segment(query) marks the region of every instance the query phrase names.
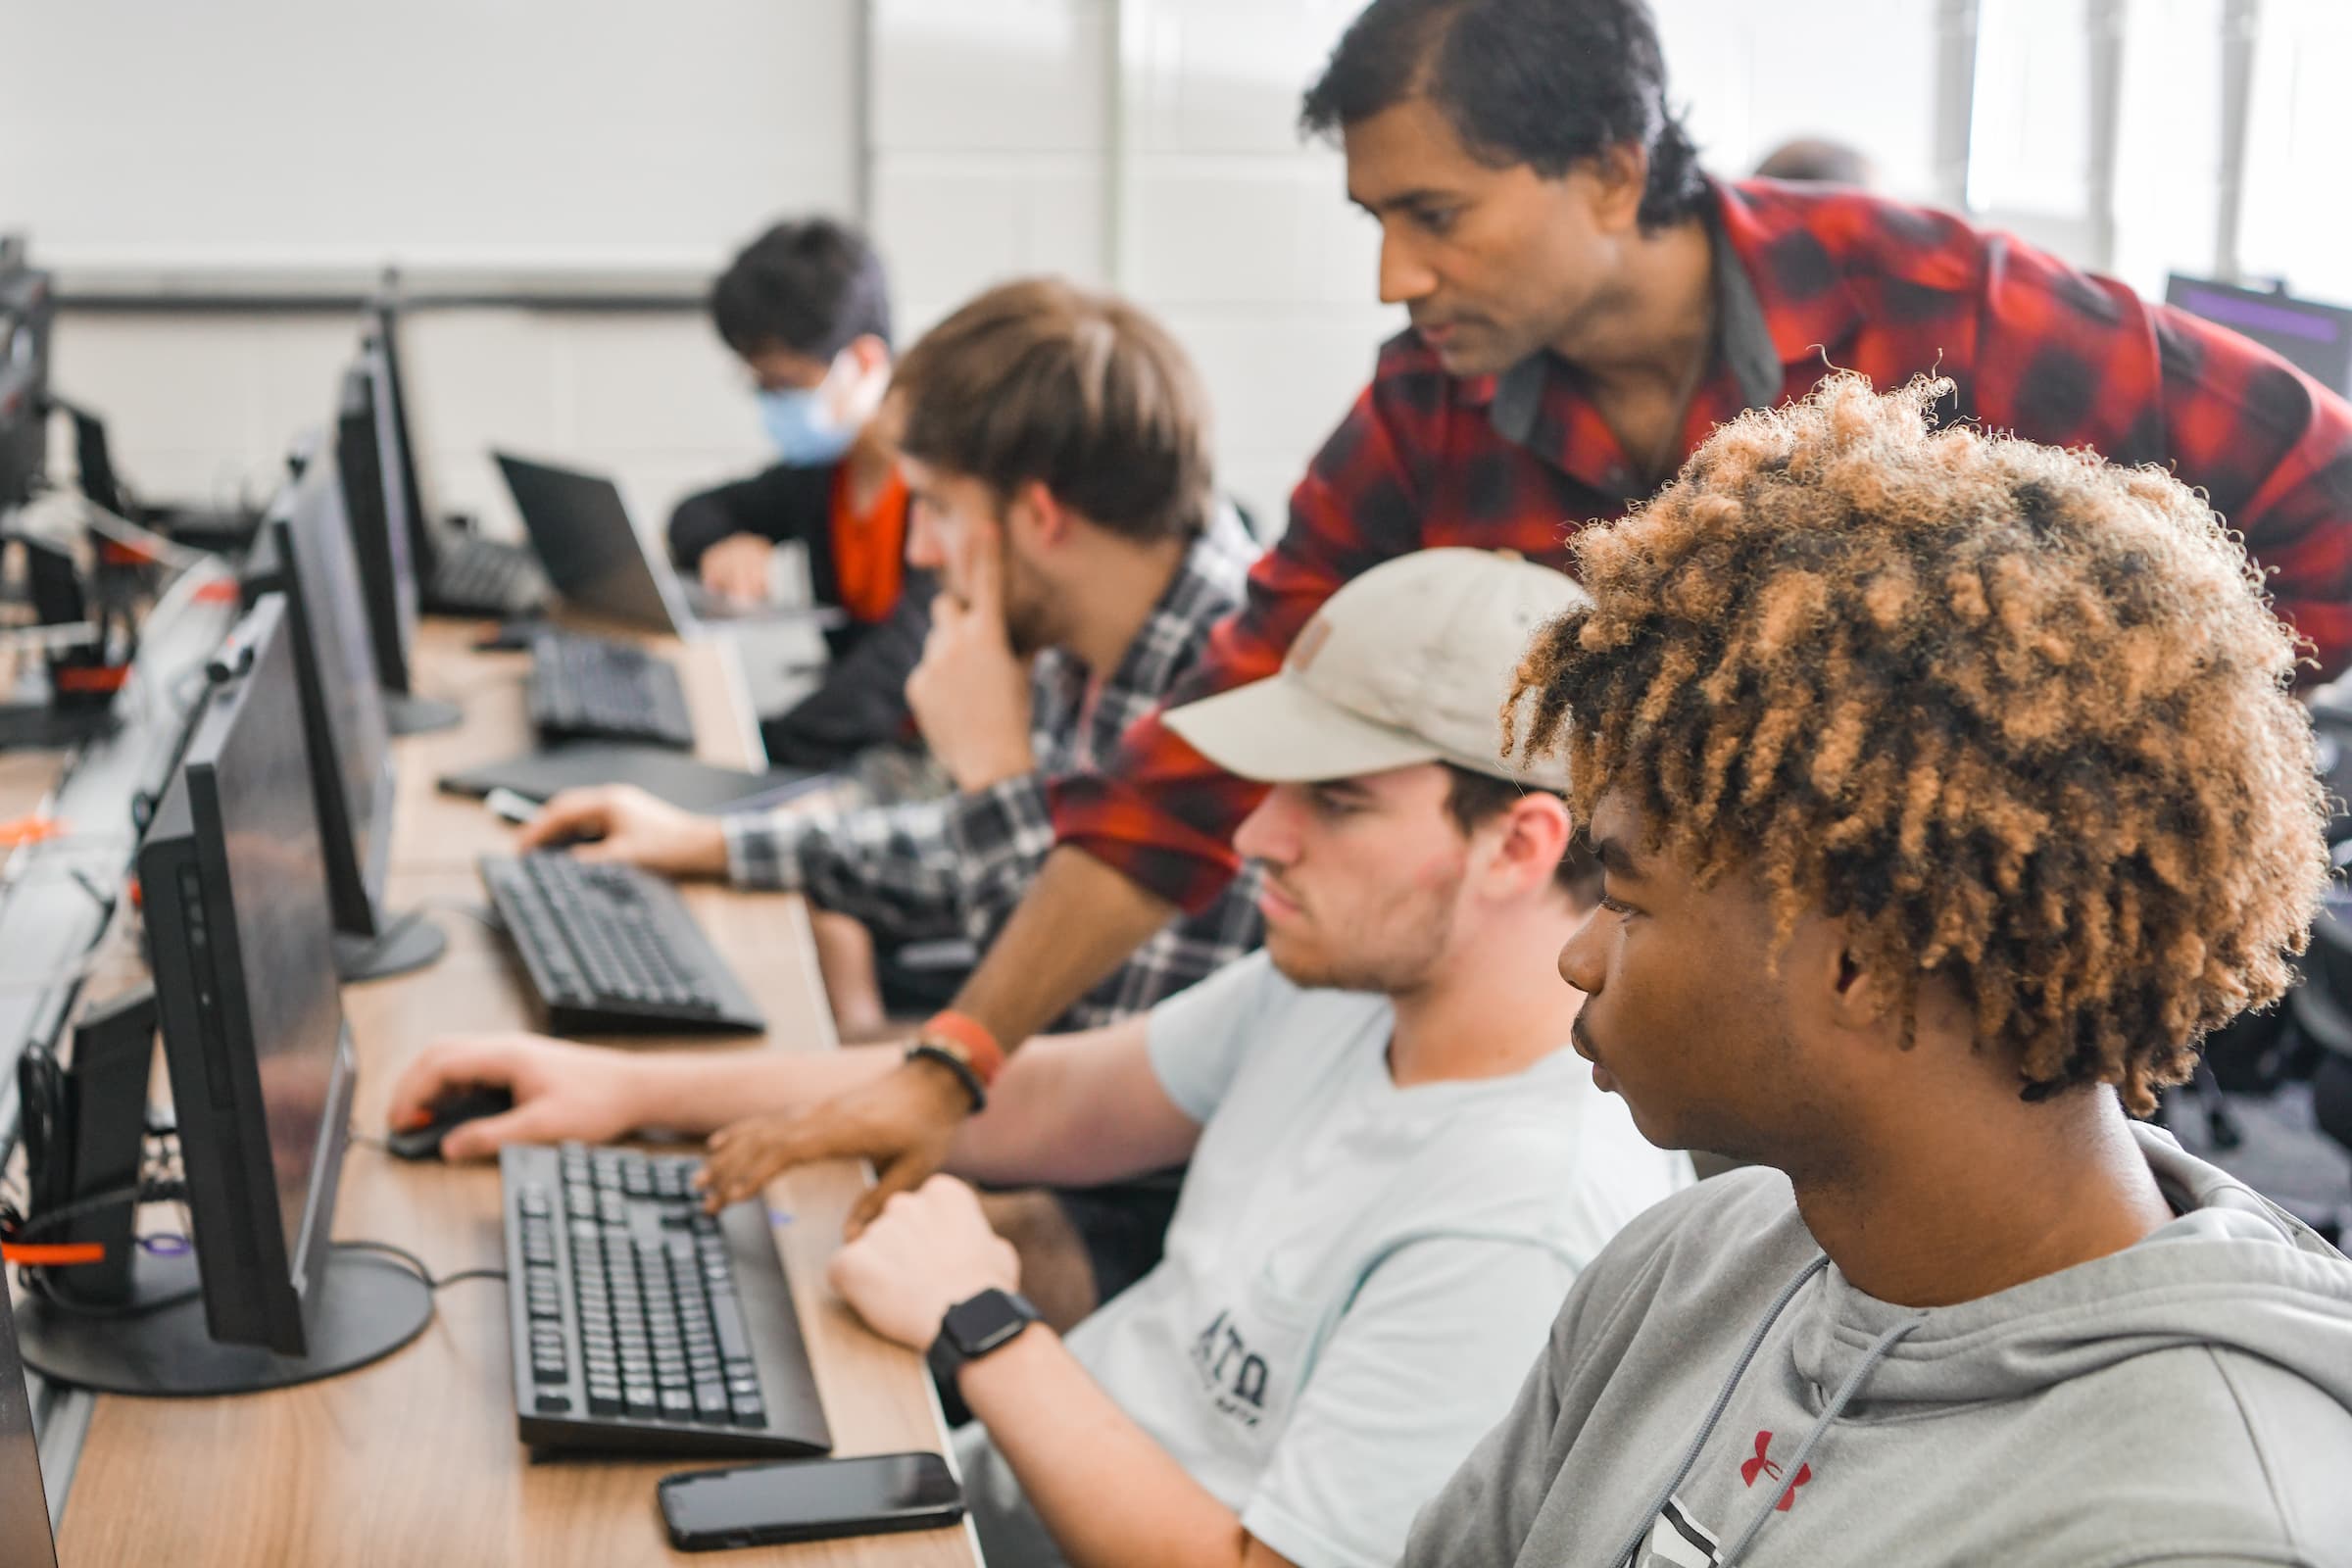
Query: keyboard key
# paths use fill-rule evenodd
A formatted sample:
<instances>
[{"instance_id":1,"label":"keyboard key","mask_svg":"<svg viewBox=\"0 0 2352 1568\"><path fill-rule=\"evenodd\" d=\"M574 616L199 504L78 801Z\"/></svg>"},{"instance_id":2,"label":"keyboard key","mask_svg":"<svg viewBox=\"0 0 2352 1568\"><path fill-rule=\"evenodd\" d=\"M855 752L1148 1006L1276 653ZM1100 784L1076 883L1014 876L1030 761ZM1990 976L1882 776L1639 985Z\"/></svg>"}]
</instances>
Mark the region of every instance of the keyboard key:
<instances>
[{"instance_id":1,"label":"keyboard key","mask_svg":"<svg viewBox=\"0 0 2352 1568\"><path fill-rule=\"evenodd\" d=\"M710 1301L714 1329L721 1354L728 1361L748 1360L751 1355L750 1340L738 1299L732 1291L711 1293Z\"/></svg>"},{"instance_id":2,"label":"keyboard key","mask_svg":"<svg viewBox=\"0 0 2352 1568\"><path fill-rule=\"evenodd\" d=\"M716 1381L704 1381L694 1384L693 1395L697 1417L703 1420L722 1423L728 1420L731 1412L731 1405L724 1386Z\"/></svg>"}]
</instances>

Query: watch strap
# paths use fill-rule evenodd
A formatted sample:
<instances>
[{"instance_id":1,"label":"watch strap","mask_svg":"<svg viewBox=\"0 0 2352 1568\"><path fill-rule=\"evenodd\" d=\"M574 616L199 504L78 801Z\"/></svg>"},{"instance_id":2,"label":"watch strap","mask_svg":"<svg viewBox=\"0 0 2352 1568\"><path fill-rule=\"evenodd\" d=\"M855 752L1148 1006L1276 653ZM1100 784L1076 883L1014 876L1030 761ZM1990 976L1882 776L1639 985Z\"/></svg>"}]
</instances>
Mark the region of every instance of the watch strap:
<instances>
[{"instance_id":1,"label":"watch strap","mask_svg":"<svg viewBox=\"0 0 2352 1568\"><path fill-rule=\"evenodd\" d=\"M953 1389L961 1368L1009 1343L1042 1317L1033 1304L1018 1293L992 1288L951 1307L943 1317L941 1329L926 1353L926 1360L935 1377L946 1387ZM953 1327L958 1315L983 1301L1000 1306L1009 1325L981 1344L969 1343Z\"/></svg>"}]
</instances>

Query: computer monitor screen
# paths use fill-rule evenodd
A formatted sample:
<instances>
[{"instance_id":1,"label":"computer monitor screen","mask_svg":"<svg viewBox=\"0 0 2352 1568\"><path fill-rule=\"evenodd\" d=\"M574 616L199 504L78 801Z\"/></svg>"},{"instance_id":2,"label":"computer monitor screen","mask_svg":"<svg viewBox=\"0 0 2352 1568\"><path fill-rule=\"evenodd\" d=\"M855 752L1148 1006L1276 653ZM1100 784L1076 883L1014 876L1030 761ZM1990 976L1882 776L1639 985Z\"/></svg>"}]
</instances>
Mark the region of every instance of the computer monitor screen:
<instances>
[{"instance_id":1,"label":"computer monitor screen","mask_svg":"<svg viewBox=\"0 0 2352 1568\"><path fill-rule=\"evenodd\" d=\"M33 493L45 469L48 365L55 305L49 274L31 268L21 239L0 237L0 508L21 505Z\"/></svg>"},{"instance_id":2,"label":"computer monitor screen","mask_svg":"<svg viewBox=\"0 0 2352 1568\"><path fill-rule=\"evenodd\" d=\"M412 690L411 661L417 613L417 585L407 519L411 508L395 425L387 361L379 343L369 339L347 369L339 391L336 431L337 460L366 599L368 625L379 674L386 688L403 694Z\"/></svg>"},{"instance_id":3,"label":"computer monitor screen","mask_svg":"<svg viewBox=\"0 0 2352 1568\"><path fill-rule=\"evenodd\" d=\"M164 798L139 858L157 997L209 1329L216 1340L305 1353L304 1315L324 1264L350 1110L354 1066L341 1004L328 909L325 850L306 744L295 647L283 597L270 594L248 615L223 650L220 682Z\"/></svg>"},{"instance_id":4,"label":"computer monitor screen","mask_svg":"<svg viewBox=\"0 0 2352 1568\"><path fill-rule=\"evenodd\" d=\"M19 1355L13 1314L0 1309L0 1568L56 1568L56 1557L23 1363Z\"/></svg>"},{"instance_id":5,"label":"computer monitor screen","mask_svg":"<svg viewBox=\"0 0 2352 1568\"><path fill-rule=\"evenodd\" d=\"M318 795L318 815L329 844L329 885L336 928L359 937L378 934L378 909L389 848L393 770L386 717L334 453L323 442L281 492L264 527L276 569L265 581L285 594L301 697L300 713L309 731Z\"/></svg>"},{"instance_id":6,"label":"computer monitor screen","mask_svg":"<svg viewBox=\"0 0 2352 1568\"><path fill-rule=\"evenodd\" d=\"M2352 396L2352 310L2292 298L2282 292L2266 292L2174 274L2168 277L2166 303L2199 318L2227 327L2272 350L2326 387L2341 395Z\"/></svg>"},{"instance_id":7,"label":"computer monitor screen","mask_svg":"<svg viewBox=\"0 0 2352 1568\"><path fill-rule=\"evenodd\" d=\"M408 380L399 339L401 309L394 299L379 296L369 307L369 334L380 348L402 494L406 501L406 513L394 519L408 529L415 575L418 581L430 581L436 562L431 526L433 497L425 462L417 448L413 390Z\"/></svg>"}]
</instances>

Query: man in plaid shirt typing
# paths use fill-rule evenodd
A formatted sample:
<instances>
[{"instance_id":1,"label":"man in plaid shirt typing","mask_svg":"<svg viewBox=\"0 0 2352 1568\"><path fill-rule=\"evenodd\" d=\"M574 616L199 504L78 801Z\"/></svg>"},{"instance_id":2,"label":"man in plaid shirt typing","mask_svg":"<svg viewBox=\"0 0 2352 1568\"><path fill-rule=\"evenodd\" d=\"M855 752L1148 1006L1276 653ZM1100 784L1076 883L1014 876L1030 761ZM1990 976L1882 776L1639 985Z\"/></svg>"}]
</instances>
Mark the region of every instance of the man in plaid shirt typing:
<instances>
[{"instance_id":1,"label":"man in plaid shirt typing","mask_svg":"<svg viewBox=\"0 0 2352 1568\"><path fill-rule=\"evenodd\" d=\"M1343 142L1349 198L1381 224L1380 297L1407 307L1413 326L1382 349L1373 377L1293 493L1289 529L1252 571L1246 607L1217 629L1178 700L1264 678L1334 589L1382 561L1436 545L1508 549L1566 569L1568 541L1583 524L1620 517L1663 485L1715 425L1747 409L1802 398L1834 368L1861 370L1884 388L1935 371L1958 388L1937 414L2127 464L2161 463L2209 495L2269 576L2276 609L2309 645L2308 677L2333 676L2352 655L2352 409L2263 349L1962 220L1844 190L1710 179L1669 106L1658 35L1643 0L1372 0L1304 99L1304 125ZM1236 866L1230 836L1259 792L1208 763L1152 716L1131 730L1120 764L1052 791L1057 849L955 1004L956 1029L993 1065L1176 910L1212 899ZM899 1132L859 1217L935 1171L968 1100L949 1071L923 1058L766 1143L777 1164L830 1153L827 1128L847 1117Z\"/></svg>"},{"instance_id":2,"label":"man in plaid shirt typing","mask_svg":"<svg viewBox=\"0 0 2352 1568\"><path fill-rule=\"evenodd\" d=\"M908 707L954 791L936 799L710 818L683 811L630 787L605 787L559 794L522 833L525 848L589 838L577 853L677 874L725 874L739 885L803 892L817 910L854 920L881 947L961 937L984 949L1021 899L1056 841L1049 802L1056 783L1112 763L1123 733L1155 710L1201 656L1209 628L1238 609L1256 547L1210 488L1204 396L1189 361L1166 333L1131 305L1041 279L991 289L941 323L903 359L893 383L906 416L902 461L912 501L909 560L942 579L924 656L906 685ZM1071 1322L1155 1263L1177 1183L1169 1179L995 1204L995 1218L1027 1251L1060 1256L1036 1276L1050 1316ZM1261 934L1253 877L1242 877L1147 937L1059 1015L1064 1029L1098 1028L1145 1010L1255 947ZM827 977L838 1002L845 983L833 962Z\"/></svg>"}]
</instances>

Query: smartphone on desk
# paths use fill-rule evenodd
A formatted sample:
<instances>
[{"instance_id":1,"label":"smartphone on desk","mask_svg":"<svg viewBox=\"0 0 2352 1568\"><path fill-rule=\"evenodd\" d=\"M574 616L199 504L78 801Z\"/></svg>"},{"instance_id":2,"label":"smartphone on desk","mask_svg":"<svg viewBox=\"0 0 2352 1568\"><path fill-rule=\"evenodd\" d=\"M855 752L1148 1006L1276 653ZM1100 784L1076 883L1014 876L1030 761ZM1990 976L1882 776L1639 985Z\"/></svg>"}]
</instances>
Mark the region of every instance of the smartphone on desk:
<instances>
[{"instance_id":1,"label":"smartphone on desk","mask_svg":"<svg viewBox=\"0 0 2352 1568\"><path fill-rule=\"evenodd\" d=\"M961 1489L941 1454L909 1453L791 1461L671 1475L659 1484L660 1503L672 1544L682 1550L707 1550L929 1529L955 1524L965 1512Z\"/></svg>"}]
</instances>

